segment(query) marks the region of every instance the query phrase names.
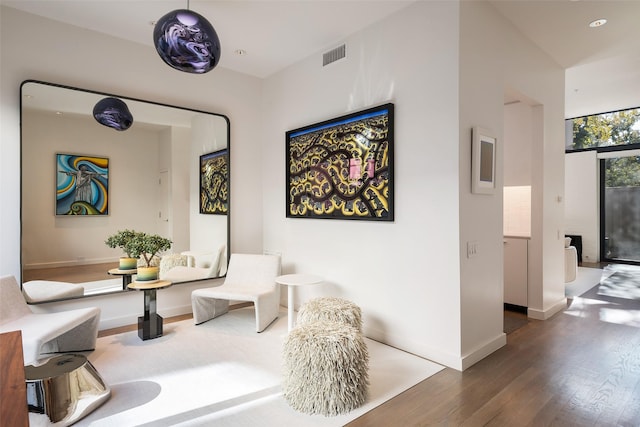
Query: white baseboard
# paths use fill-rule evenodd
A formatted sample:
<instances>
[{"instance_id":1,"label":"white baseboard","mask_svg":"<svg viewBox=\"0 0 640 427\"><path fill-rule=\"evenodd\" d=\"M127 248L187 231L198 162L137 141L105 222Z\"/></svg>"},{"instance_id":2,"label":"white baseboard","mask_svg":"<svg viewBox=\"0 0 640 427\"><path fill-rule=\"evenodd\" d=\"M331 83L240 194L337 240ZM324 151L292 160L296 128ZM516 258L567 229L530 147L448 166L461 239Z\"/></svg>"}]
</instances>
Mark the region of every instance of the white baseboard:
<instances>
[{"instance_id":1,"label":"white baseboard","mask_svg":"<svg viewBox=\"0 0 640 427\"><path fill-rule=\"evenodd\" d=\"M427 345L422 341L417 341L410 337L397 334L386 334L384 330L372 327L365 322L364 330L363 331L366 337L436 363L459 371L463 371L505 345L506 345L506 334L502 333L463 356L456 354L442 352L440 349Z\"/></svg>"},{"instance_id":2,"label":"white baseboard","mask_svg":"<svg viewBox=\"0 0 640 427\"><path fill-rule=\"evenodd\" d=\"M506 345L506 334L502 333L497 337L484 344L467 354L463 356L460 360L460 365L458 370L464 371L465 370L486 357L497 350Z\"/></svg>"},{"instance_id":3,"label":"white baseboard","mask_svg":"<svg viewBox=\"0 0 640 427\"><path fill-rule=\"evenodd\" d=\"M96 259L72 260L60 261L37 263L25 264L23 267L24 270L33 270L49 268L68 267L84 265L96 264L111 263L109 262L117 263L119 258L94 258Z\"/></svg>"},{"instance_id":4,"label":"white baseboard","mask_svg":"<svg viewBox=\"0 0 640 427\"><path fill-rule=\"evenodd\" d=\"M567 300L568 299L564 298L559 301L549 308L545 310L540 310L528 308L527 313L528 317L538 320L546 320L550 318L554 315L566 309L567 305Z\"/></svg>"}]
</instances>

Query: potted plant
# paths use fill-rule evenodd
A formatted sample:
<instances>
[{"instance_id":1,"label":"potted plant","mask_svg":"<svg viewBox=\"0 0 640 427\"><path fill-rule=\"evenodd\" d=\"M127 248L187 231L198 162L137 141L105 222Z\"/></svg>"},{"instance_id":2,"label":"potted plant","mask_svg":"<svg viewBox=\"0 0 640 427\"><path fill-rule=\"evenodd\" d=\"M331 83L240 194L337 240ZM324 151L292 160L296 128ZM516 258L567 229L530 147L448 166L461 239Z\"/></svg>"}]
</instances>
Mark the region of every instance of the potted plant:
<instances>
[{"instance_id":1,"label":"potted plant","mask_svg":"<svg viewBox=\"0 0 640 427\"><path fill-rule=\"evenodd\" d=\"M132 256L143 259L146 265L142 267L138 267L136 281L149 281L157 279L159 267L151 264L154 257L160 252L171 249L172 241L155 234L149 234L141 232L137 232L127 244L126 249Z\"/></svg>"},{"instance_id":2,"label":"potted plant","mask_svg":"<svg viewBox=\"0 0 640 427\"><path fill-rule=\"evenodd\" d=\"M128 246L131 241L136 235L136 231L124 229L126 230L120 230L106 239L105 244L112 248L118 248L122 249L126 256L121 257L119 261L119 270L135 270L137 267L137 257L132 254Z\"/></svg>"}]
</instances>

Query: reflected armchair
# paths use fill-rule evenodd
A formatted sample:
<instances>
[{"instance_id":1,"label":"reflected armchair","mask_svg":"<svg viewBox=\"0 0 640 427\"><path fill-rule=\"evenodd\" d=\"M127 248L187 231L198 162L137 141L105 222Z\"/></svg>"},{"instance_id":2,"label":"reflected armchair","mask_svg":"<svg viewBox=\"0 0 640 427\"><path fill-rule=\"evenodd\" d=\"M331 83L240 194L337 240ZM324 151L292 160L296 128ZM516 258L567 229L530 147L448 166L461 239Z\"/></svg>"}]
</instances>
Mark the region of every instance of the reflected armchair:
<instances>
[{"instance_id":1,"label":"reflected armchair","mask_svg":"<svg viewBox=\"0 0 640 427\"><path fill-rule=\"evenodd\" d=\"M93 350L96 343L100 313L100 309L95 307L72 310L61 312L37 314L32 312L25 300L18 284L14 276L2 276L0 280L0 332L22 330L24 365L34 364L46 353Z\"/></svg>"},{"instance_id":2,"label":"reflected armchair","mask_svg":"<svg viewBox=\"0 0 640 427\"><path fill-rule=\"evenodd\" d=\"M180 264L186 261L186 265L175 265L170 268L163 269L161 260L161 278L164 280L169 280L173 282L191 281L219 277L220 275L221 267L224 263L224 256L226 245L223 245L215 251L203 252L196 252L192 251L182 252Z\"/></svg>"},{"instance_id":3,"label":"reflected armchair","mask_svg":"<svg viewBox=\"0 0 640 427\"><path fill-rule=\"evenodd\" d=\"M189 262L189 257L185 255L179 254L167 254L162 256L160 260L159 271L159 278L164 281L168 272L172 269L179 266L187 266Z\"/></svg>"},{"instance_id":4,"label":"reflected armchair","mask_svg":"<svg viewBox=\"0 0 640 427\"><path fill-rule=\"evenodd\" d=\"M280 257L272 255L238 254L232 254L224 283L220 286L198 289L193 291L191 297L194 321L196 325L205 322L228 312L229 306L229 301L250 301L254 303L256 318L256 331L261 332L278 317L279 310L280 288L274 280L280 273Z\"/></svg>"}]
</instances>

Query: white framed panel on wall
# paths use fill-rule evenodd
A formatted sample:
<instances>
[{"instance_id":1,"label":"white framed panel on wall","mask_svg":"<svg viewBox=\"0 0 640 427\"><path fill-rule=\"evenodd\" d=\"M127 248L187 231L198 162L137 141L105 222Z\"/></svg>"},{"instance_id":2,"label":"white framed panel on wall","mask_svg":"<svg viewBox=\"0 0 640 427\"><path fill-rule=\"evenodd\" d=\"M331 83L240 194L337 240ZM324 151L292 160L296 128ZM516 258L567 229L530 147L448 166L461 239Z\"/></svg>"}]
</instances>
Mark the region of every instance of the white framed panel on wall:
<instances>
[{"instance_id":1,"label":"white framed panel on wall","mask_svg":"<svg viewBox=\"0 0 640 427\"><path fill-rule=\"evenodd\" d=\"M495 137L491 136L491 132L485 129L478 127L474 127L472 131L472 193L479 194L493 194L495 191L496 150L497 146Z\"/></svg>"}]
</instances>

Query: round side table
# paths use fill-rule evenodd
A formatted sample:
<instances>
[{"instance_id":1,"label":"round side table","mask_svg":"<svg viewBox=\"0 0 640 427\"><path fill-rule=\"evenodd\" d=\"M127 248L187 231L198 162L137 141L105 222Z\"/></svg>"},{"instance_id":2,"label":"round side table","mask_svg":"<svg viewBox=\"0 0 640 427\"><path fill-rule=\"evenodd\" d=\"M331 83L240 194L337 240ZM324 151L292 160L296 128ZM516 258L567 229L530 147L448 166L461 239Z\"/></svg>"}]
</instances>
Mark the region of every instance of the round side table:
<instances>
[{"instance_id":1,"label":"round side table","mask_svg":"<svg viewBox=\"0 0 640 427\"><path fill-rule=\"evenodd\" d=\"M117 268L113 268L113 269L108 270L108 274L116 276L122 276L122 280L123 290L126 290L128 285L131 283L132 279L132 275L134 275L137 273L137 269L123 270L121 270Z\"/></svg>"},{"instance_id":2,"label":"round side table","mask_svg":"<svg viewBox=\"0 0 640 427\"><path fill-rule=\"evenodd\" d=\"M163 319L156 311L157 304L156 299L156 290L168 287L172 285L172 281L162 280L148 282L140 282L134 281L128 285L129 289L144 291L144 315L138 318L138 335L142 340L146 340L156 338L162 336L163 330Z\"/></svg>"},{"instance_id":3,"label":"round side table","mask_svg":"<svg viewBox=\"0 0 640 427\"><path fill-rule=\"evenodd\" d=\"M323 280L320 276L309 274L289 274L276 277L275 281L279 284L284 285L288 287L288 331L291 331L294 325L294 288L297 286L303 286L317 284L321 283Z\"/></svg>"}]
</instances>

